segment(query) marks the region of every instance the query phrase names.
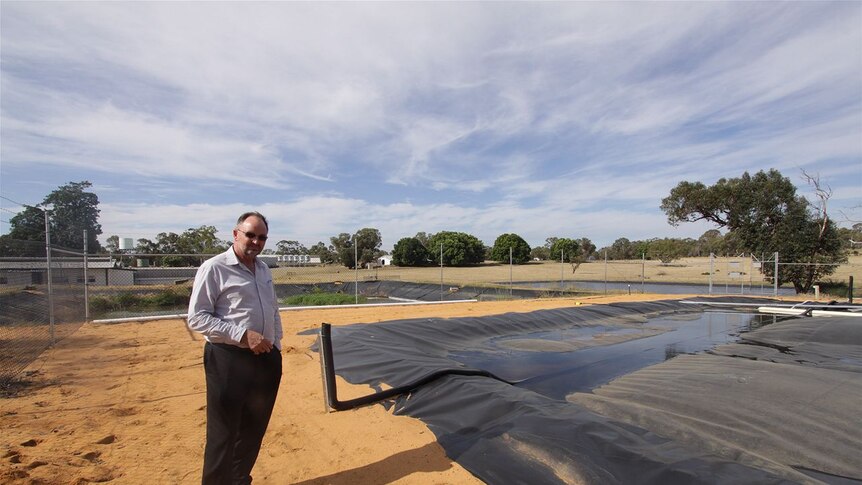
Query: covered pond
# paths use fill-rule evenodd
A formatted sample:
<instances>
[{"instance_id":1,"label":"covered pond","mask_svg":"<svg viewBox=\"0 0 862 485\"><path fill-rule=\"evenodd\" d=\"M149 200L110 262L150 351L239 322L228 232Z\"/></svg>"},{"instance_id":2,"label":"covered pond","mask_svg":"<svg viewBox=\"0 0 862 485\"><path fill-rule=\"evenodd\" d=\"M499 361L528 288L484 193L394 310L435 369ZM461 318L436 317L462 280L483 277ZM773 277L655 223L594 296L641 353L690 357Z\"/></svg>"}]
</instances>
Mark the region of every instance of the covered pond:
<instances>
[{"instance_id":1,"label":"covered pond","mask_svg":"<svg viewBox=\"0 0 862 485\"><path fill-rule=\"evenodd\" d=\"M590 306L473 318L417 319L333 328L336 372L350 382L369 384L378 389L405 385L441 369L472 368L489 371L498 377L446 376L388 402L395 412L419 418L433 431L448 455L487 483L851 483L862 478L862 463L857 455L862 446L862 323L848 317L828 319L762 316L742 311L700 309L674 300ZM724 298L713 301L749 303L757 300Z\"/></svg>"}]
</instances>

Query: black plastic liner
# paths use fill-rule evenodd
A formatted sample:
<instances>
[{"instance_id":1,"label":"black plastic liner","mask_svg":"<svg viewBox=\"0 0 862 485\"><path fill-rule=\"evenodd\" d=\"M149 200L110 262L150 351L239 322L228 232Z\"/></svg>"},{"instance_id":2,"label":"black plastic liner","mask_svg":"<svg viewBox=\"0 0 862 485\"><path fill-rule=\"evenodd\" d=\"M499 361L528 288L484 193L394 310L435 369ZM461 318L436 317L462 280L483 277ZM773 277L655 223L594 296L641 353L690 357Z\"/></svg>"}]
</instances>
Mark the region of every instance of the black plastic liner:
<instances>
[{"instance_id":1,"label":"black plastic liner","mask_svg":"<svg viewBox=\"0 0 862 485\"><path fill-rule=\"evenodd\" d=\"M602 416L574 403L554 399L490 378L466 376L447 376L389 402L396 412L422 419L435 434L448 455L485 482L494 484L625 483L758 483L791 483L779 476L705 453L694 451L649 431ZM459 351L476 349L491 337L510 334L525 334L577 326L637 326L650 317L666 313L697 312L698 308L675 301L658 301L589 306L471 318L419 319L335 327L332 340L335 352L335 371L349 382L369 384L379 389L382 383L395 387L407 384L440 370L465 367L448 356ZM768 300L745 298L719 298L710 301L752 303Z\"/></svg>"}]
</instances>

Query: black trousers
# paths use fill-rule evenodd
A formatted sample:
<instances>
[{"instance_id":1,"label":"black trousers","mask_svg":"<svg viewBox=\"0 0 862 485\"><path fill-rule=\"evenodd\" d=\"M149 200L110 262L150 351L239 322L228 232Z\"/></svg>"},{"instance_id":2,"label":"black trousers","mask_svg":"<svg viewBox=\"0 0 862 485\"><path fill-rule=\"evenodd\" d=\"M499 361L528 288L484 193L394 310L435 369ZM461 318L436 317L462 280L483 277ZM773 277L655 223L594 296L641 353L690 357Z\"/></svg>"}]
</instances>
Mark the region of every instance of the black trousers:
<instances>
[{"instance_id":1,"label":"black trousers","mask_svg":"<svg viewBox=\"0 0 862 485\"><path fill-rule=\"evenodd\" d=\"M249 350L226 344L214 344L207 342L204 348L204 366L206 375L207 403L206 442L202 481L204 485L250 484L252 480L250 474L258 455L273 409L280 383L282 372L282 355L275 347L270 353L255 355Z\"/></svg>"}]
</instances>

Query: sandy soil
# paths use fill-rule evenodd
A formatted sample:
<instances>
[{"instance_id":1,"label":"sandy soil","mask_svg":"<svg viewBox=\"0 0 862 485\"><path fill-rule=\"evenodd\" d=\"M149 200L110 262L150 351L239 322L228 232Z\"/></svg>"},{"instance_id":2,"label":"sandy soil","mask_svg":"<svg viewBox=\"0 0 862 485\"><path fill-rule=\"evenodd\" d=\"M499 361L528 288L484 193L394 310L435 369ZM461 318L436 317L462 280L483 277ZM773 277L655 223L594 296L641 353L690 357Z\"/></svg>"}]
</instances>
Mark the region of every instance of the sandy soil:
<instances>
[{"instance_id":1,"label":"sandy soil","mask_svg":"<svg viewBox=\"0 0 862 485\"><path fill-rule=\"evenodd\" d=\"M0 483L199 483L205 431L205 386L201 360L203 339L188 332L182 320L163 320L143 323L87 324L39 357L22 375L32 384L15 396L0 397L0 417L3 429L0 446ZM334 414L325 411L318 354L309 350L316 337L296 335L328 321L334 325L422 317L476 316L615 301L624 297L599 297L584 299L550 299L429 305L317 309L285 312L284 376L274 415L254 475L256 483L333 484L389 483L412 484L447 484L480 483L474 476L446 457L431 431L419 420L392 414L379 405ZM347 399L371 392L365 386L351 386L340 380L338 397ZM661 295L624 296L625 300L667 299Z\"/></svg>"}]
</instances>

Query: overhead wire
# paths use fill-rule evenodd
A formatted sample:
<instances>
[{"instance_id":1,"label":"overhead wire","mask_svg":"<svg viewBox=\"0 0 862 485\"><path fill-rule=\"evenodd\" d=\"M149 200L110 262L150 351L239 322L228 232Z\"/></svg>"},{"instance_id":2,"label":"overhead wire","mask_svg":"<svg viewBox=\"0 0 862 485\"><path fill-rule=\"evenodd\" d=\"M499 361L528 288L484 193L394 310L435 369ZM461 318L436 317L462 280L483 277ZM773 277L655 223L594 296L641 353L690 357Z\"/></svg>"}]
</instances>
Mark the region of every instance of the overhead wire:
<instances>
[{"instance_id":1,"label":"overhead wire","mask_svg":"<svg viewBox=\"0 0 862 485\"><path fill-rule=\"evenodd\" d=\"M25 207L29 207L33 206L29 204L24 204L4 196L0 196L0 199L2 199L13 203L20 206Z\"/></svg>"}]
</instances>

